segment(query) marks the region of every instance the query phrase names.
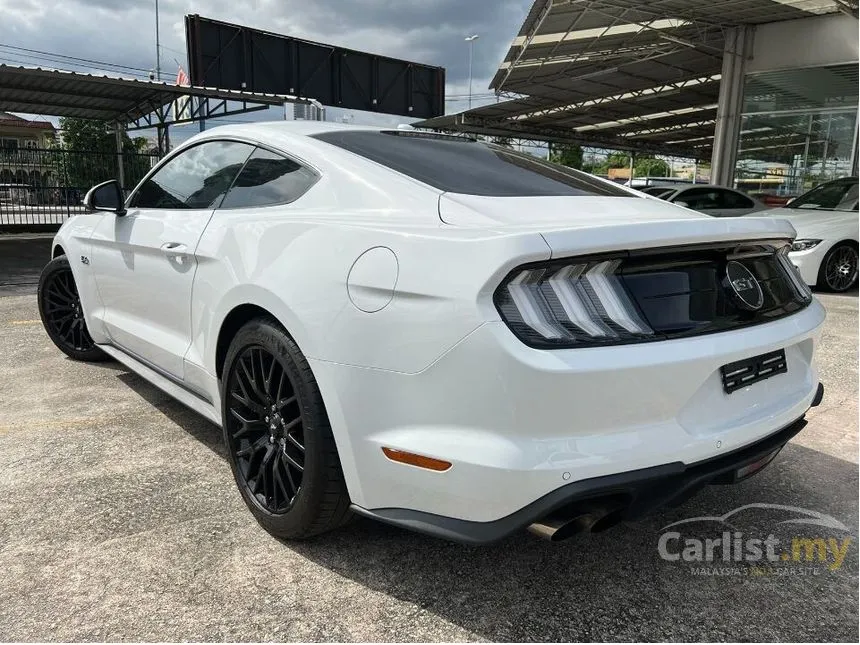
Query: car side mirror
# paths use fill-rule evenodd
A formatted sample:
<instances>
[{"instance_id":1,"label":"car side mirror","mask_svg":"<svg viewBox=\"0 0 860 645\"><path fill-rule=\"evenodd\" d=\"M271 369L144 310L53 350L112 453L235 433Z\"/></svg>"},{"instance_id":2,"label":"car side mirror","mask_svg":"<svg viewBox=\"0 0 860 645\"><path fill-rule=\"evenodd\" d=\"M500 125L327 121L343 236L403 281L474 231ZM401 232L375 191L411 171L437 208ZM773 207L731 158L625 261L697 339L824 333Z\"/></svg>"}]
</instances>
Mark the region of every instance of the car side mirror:
<instances>
[{"instance_id":1,"label":"car side mirror","mask_svg":"<svg viewBox=\"0 0 860 645\"><path fill-rule=\"evenodd\" d=\"M88 210L114 212L117 216L122 216L126 214L126 210L124 206L124 198L121 186L117 180L110 180L95 186L88 191L83 202L85 206Z\"/></svg>"},{"instance_id":2,"label":"car side mirror","mask_svg":"<svg viewBox=\"0 0 860 645\"><path fill-rule=\"evenodd\" d=\"M680 200L676 200L678 201L673 202L677 205L684 207L689 208L689 203L686 201Z\"/></svg>"}]
</instances>

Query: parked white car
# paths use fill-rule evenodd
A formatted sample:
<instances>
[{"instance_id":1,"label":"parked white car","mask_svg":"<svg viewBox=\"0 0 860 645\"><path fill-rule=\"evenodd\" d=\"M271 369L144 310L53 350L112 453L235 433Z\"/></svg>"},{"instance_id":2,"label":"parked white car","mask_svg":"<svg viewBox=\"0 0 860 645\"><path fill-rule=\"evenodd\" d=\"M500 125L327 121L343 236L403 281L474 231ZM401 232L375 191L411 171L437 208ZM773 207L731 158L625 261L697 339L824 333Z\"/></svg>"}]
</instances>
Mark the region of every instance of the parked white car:
<instances>
[{"instance_id":1,"label":"parked white car","mask_svg":"<svg viewBox=\"0 0 860 645\"><path fill-rule=\"evenodd\" d=\"M645 192L645 189L649 187L676 187L690 185L693 183L691 179L676 177L636 177L638 178L628 179L623 185L629 187Z\"/></svg>"},{"instance_id":2,"label":"parked white car","mask_svg":"<svg viewBox=\"0 0 860 645\"><path fill-rule=\"evenodd\" d=\"M713 217L736 217L758 212L768 209L766 205L740 191L722 186L694 184L681 187L659 186L645 188L642 192L675 204L687 207Z\"/></svg>"},{"instance_id":3,"label":"parked white car","mask_svg":"<svg viewBox=\"0 0 860 645\"><path fill-rule=\"evenodd\" d=\"M856 287L858 276L858 190L858 177L849 177L824 183L793 200L785 207L768 211L766 215L788 219L798 232L789 257L798 268L806 284L830 291L843 292Z\"/></svg>"},{"instance_id":4,"label":"parked white car","mask_svg":"<svg viewBox=\"0 0 860 645\"><path fill-rule=\"evenodd\" d=\"M706 484L735 482L763 468L805 423L803 414L823 397L812 357L825 315L785 256L795 234L789 223L775 218L714 219L682 210L603 180L500 147L445 135L306 122L222 126L195 136L163 160L123 201L116 181L91 189L84 202L95 212L70 218L61 228L39 286L39 308L48 335L64 353L81 360L115 359L221 427L240 494L260 524L277 537L302 538L336 528L352 511L393 524L465 542L490 542L526 527L556 541L583 529L597 531L689 496Z\"/></svg>"}]
</instances>

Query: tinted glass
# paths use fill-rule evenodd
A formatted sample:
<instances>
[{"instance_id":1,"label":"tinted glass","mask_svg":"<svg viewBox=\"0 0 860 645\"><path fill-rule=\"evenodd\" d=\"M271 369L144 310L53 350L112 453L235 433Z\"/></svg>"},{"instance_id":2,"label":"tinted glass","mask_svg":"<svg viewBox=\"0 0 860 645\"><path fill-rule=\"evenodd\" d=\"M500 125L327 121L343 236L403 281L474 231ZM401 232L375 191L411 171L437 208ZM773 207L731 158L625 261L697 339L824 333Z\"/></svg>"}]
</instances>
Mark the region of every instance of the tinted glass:
<instances>
[{"instance_id":1,"label":"tinted glass","mask_svg":"<svg viewBox=\"0 0 860 645\"><path fill-rule=\"evenodd\" d=\"M704 210L720 208L719 204L718 191L712 188L692 188L679 193L672 201L685 201L688 207L695 210Z\"/></svg>"},{"instance_id":2,"label":"tinted glass","mask_svg":"<svg viewBox=\"0 0 860 645\"><path fill-rule=\"evenodd\" d=\"M733 209L745 209L754 207L753 201L747 197L739 193L728 190L719 191L722 205L720 208Z\"/></svg>"},{"instance_id":3,"label":"tinted glass","mask_svg":"<svg viewBox=\"0 0 860 645\"><path fill-rule=\"evenodd\" d=\"M796 208L820 210L854 211L858 210L858 184L857 179L842 181L836 181L823 184L815 188L791 202L787 208Z\"/></svg>"},{"instance_id":4,"label":"tinted glass","mask_svg":"<svg viewBox=\"0 0 860 645\"><path fill-rule=\"evenodd\" d=\"M594 195L632 197L627 192L587 174L498 146L493 146L457 137L397 131L335 131L318 134L313 137L362 156L443 191L484 196L571 196Z\"/></svg>"},{"instance_id":5,"label":"tinted glass","mask_svg":"<svg viewBox=\"0 0 860 645\"><path fill-rule=\"evenodd\" d=\"M253 150L253 146L236 142L210 141L189 148L172 158L141 186L131 202L131 207L144 208L187 209L216 208Z\"/></svg>"},{"instance_id":6,"label":"tinted glass","mask_svg":"<svg viewBox=\"0 0 860 645\"><path fill-rule=\"evenodd\" d=\"M318 177L315 172L289 159L258 147L248 160L223 202L220 208L235 208L274 205L295 201L313 185Z\"/></svg>"},{"instance_id":7,"label":"tinted glass","mask_svg":"<svg viewBox=\"0 0 860 645\"><path fill-rule=\"evenodd\" d=\"M664 198L667 194L676 190L674 187L650 187L642 190L641 192L652 196Z\"/></svg>"}]
</instances>

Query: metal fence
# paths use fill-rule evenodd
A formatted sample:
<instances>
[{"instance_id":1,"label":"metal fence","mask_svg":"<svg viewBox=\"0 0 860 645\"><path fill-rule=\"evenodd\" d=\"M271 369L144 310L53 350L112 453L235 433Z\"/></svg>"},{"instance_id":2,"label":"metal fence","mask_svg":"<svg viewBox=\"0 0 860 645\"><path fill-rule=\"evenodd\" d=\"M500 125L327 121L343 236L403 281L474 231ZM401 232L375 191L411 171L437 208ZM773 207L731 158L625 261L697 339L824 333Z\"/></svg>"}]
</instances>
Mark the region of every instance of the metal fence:
<instances>
[{"instance_id":1,"label":"metal fence","mask_svg":"<svg viewBox=\"0 0 860 645\"><path fill-rule=\"evenodd\" d=\"M0 148L0 226L19 226L61 224L67 217L84 211L83 198L89 188L105 180L119 178L117 153L55 149L22 148L13 150ZM126 190L134 187L159 159L157 153L123 153L124 182Z\"/></svg>"}]
</instances>

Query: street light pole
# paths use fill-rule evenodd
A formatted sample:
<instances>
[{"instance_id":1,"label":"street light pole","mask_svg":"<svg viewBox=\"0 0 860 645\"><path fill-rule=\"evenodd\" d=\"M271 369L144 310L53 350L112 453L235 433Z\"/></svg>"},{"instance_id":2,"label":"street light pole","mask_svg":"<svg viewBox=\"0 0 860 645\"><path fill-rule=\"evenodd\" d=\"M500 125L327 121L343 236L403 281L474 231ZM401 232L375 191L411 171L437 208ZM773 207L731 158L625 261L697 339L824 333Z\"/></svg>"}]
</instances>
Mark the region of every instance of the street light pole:
<instances>
[{"instance_id":1,"label":"street light pole","mask_svg":"<svg viewBox=\"0 0 860 645\"><path fill-rule=\"evenodd\" d=\"M160 43L159 20L159 4L158 0L155 0L155 16L156 38L156 47L157 51L156 56L156 80L161 81L160 52Z\"/></svg>"},{"instance_id":2,"label":"street light pole","mask_svg":"<svg viewBox=\"0 0 860 645\"><path fill-rule=\"evenodd\" d=\"M472 78L473 56L473 49L474 41L479 38L478 33L465 37L465 41L469 43L469 89L468 106L470 110L472 107Z\"/></svg>"}]
</instances>

